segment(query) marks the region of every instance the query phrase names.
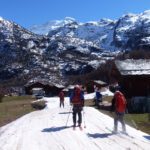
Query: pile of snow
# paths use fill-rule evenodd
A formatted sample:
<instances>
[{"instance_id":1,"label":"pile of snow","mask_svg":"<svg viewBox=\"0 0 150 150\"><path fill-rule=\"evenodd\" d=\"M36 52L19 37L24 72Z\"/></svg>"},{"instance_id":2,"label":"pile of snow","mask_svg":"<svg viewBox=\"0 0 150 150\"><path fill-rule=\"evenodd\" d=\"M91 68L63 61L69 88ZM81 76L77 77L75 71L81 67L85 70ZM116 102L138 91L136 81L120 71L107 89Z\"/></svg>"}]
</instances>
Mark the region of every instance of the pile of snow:
<instances>
[{"instance_id":1,"label":"pile of snow","mask_svg":"<svg viewBox=\"0 0 150 150\"><path fill-rule=\"evenodd\" d=\"M102 90L101 93L103 96L113 96L115 94L113 93L107 88L103 88L103 92Z\"/></svg>"},{"instance_id":2,"label":"pile of snow","mask_svg":"<svg viewBox=\"0 0 150 150\"><path fill-rule=\"evenodd\" d=\"M115 94L113 93L108 89L106 88L101 91L99 92L103 95L101 96L113 96ZM90 98L90 100L95 98L95 91L94 93L86 94L85 94L84 98L85 96L85 100L89 100Z\"/></svg>"},{"instance_id":3,"label":"pile of snow","mask_svg":"<svg viewBox=\"0 0 150 150\"><path fill-rule=\"evenodd\" d=\"M90 98L90 100L95 98L95 93L91 93L89 94L85 94L84 98L86 99L84 100L89 100Z\"/></svg>"},{"instance_id":4,"label":"pile of snow","mask_svg":"<svg viewBox=\"0 0 150 150\"><path fill-rule=\"evenodd\" d=\"M113 128L113 119L101 113L97 110L91 107L84 107L83 123L82 126L87 126L82 131L78 128L75 130L72 129L73 120L72 122L72 108L69 104L68 98L65 98L65 108L59 108L59 97L54 97L52 98L45 98L47 105L46 109L39 111L33 112L24 116L9 124L0 128L0 149L3 150L64 150L70 150L74 149L83 150L127 150L149 150L150 144L150 137L149 135L128 126L127 127L127 131L129 136L122 134L112 134L111 131ZM121 127L119 123L119 130L121 130Z\"/></svg>"}]
</instances>

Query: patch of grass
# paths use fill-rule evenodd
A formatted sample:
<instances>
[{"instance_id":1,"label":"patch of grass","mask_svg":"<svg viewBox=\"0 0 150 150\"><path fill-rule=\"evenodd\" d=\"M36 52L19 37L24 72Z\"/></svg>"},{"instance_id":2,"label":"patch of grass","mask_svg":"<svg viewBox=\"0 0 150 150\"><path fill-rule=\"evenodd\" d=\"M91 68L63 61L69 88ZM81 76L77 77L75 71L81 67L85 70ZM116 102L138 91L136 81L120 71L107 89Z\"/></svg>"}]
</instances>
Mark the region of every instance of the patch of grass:
<instances>
[{"instance_id":1,"label":"patch of grass","mask_svg":"<svg viewBox=\"0 0 150 150\"><path fill-rule=\"evenodd\" d=\"M94 106L95 104L94 99L86 99L85 102L85 106ZM103 102L108 102L109 104L112 100L113 96L103 96L102 99Z\"/></svg>"},{"instance_id":2,"label":"patch of grass","mask_svg":"<svg viewBox=\"0 0 150 150\"><path fill-rule=\"evenodd\" d=\"M93 99L87 99L89 100L85 100L84 105L87 106L93 106L95 103Z\"/></svg>"},{"instance_id":3,"label":"patch of grass","mask_svg":"<svg viewBox=\"0 0 150 150\"><path fill-rule=\"evenodd\" d=\"M31 101L33 101L33 98L30 96L13 96L9 97L4 97L1 103L0 104L0 126L6 125L6 124L11 122L24 115L35 110L35 109L31 107Z\"/></svg>"},{"instance_id":4,"label":"patch of grass","mask_svg":"<svg viewBox=\"0 0 150 150\"><path fill-rule=\"evenodd\" d=\"M102 101L106 101L111 103L111 102L113 98L113 96L103 96Z\"/></svg>"},{"instance_id":5,"label":"patch of grass","mask_svg":"<svg viewBox=\"0 0 150 150\"><path fill-rule=\"evenodd\" d=\"M137 127L137 129L138 129L149 134L150 134L150 127L149 114L147 113L143 113L145 114L126 114L125 117L126 122L130 125L134 127L135 127L134 123L132 122L134 121Z\"/></svg>"}]
</instances>

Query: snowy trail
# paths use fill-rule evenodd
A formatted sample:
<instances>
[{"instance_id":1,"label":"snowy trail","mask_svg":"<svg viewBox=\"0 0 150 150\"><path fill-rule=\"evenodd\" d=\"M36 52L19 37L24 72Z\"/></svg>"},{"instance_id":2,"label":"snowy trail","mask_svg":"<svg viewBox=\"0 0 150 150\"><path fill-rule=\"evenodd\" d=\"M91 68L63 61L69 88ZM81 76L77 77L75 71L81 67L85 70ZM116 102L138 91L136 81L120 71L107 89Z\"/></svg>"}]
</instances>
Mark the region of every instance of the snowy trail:
<instances>
[{"instance_id":1,"label":"snowy trail","mask_svg":"<svg viewBox=\"0 0 150 150\"><path fill-rule=\"evenodd\" d=\"M127 130L130 136L128 136L121 134L112 135L110 131L113 127L113 120L109 117L99 112L95 109L90 107L84 107L84 116L83 121L85 118L86 127L82 131L78 128L74 131L71 126L72 126L72 114L70 113L67 129L65 125L69 114L70 107L66 101L65 108L59 108L59 103L58 98L50 98L46 100L48 100L48 104L47 108L41 111L37 111L26 115L19 119L5 126L0 128L0 150L70 150L74 149L83 150L139 150L150 150L150 141L143 136L150 136L142 132L131 127L127 126ZM84 127L84 120L82 125ZM119 129L121 129L119 123Z\"/></svg>"}]
</instances>

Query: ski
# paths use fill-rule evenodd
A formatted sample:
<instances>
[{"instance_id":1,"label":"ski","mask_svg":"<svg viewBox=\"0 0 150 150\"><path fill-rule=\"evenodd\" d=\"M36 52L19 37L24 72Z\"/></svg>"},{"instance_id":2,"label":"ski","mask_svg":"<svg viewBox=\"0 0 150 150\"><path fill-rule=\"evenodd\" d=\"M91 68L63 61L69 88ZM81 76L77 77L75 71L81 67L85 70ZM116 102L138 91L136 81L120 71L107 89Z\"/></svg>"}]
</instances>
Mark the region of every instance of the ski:
<instances>
[{"instance_id":1,"label":"ski","mask_svg":"<svg viewBox=\"0 0 150 150\"><path fill-rule=\"evenodd\" d=\"M73 130L76 130L77 127L80 129L81 132L83 129L83 127L82 126L73 126Z\"/></svg>"},{"instance_id":2,"label":"ski","mask_svg":"<svg viewBox=\"0 0 150 150\"><path fill-rule=\"evenodd\" d=\"M111 132L113 134L117 134L121 136L122 135L129 136L127 137L133 138L134 138L134 137L130 135L126 132L120 131L116 131L116 132L112 130L107 127L104 127Z\"/></svg>"},{"instance_id":3,"label":"ski","mask_svg":"<svg viewBox=\"0 0 150 150\"><path fill-rule=\"evenodd\" d=\"M79 128L82 132L83 129L82 126L79 126Z\"/></svg>"}]
</instances>

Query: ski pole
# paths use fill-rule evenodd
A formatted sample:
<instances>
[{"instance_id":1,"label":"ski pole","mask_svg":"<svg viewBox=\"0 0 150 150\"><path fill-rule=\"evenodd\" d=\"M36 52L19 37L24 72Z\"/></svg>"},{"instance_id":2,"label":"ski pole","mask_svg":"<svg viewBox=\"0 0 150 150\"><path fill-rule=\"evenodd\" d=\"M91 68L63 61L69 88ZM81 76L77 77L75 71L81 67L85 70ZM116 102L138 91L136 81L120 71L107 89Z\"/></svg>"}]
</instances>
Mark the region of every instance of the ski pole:
<instances>
[{"instance_id":1,"label":"ski pole","mask_svg":"<svg viewBox=\"0 0 150 150\"><path fill-rule=\"evenodd\" d=\"M85 114L84 108L83 111L83 116L84 124L84 128L86 128L85 119L84 112Z\"/></svg>"},{"instance_id":2,"label":"ski pole","mask_svg":"<svg viewBox=\"0 0 150 150\"><path fill-rule=\"evenodd\" d=\"M137 124L135 122L132 118L130 114L128 114L129 117L134 127L138 130Z\"/></svg>"},{"instance_id":3,"label":"ski pole","mask_svg":"<svg viewBox=\"0 0 150 150\"><path fill-rule=\"evenodd\" d=\"M70 106L69 113L65 126L66 128L68 123L68 122L71 110L72 106Z\"/></svg>"}]
</instances>

